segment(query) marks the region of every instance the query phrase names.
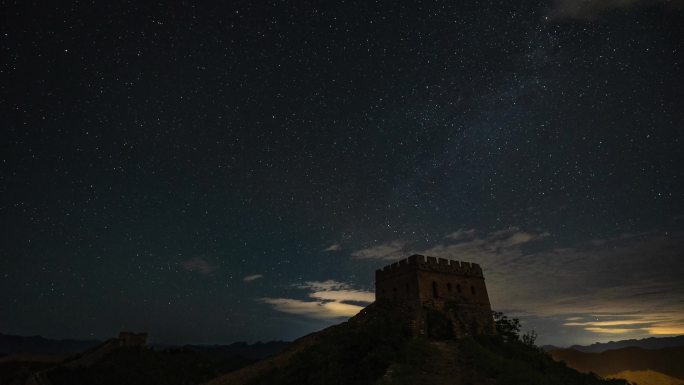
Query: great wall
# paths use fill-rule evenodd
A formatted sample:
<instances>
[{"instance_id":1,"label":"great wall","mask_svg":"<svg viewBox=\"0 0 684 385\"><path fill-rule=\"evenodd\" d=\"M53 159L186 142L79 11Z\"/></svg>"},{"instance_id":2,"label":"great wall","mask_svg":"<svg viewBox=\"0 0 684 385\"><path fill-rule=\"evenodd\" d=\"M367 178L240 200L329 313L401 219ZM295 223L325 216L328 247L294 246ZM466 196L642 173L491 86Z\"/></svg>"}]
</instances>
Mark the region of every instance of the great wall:
<instances>
[{"instance_id":1,"label":"great wall","mask_svg":"<svg viewBox=\"0 0 684 385\"><path fill-rule=\"evenodd\" d=\"M494 327L489 299L482 269L479 264L420 255L413 255L375 271L376 302L387 304L402 311L409 320L409 325L416 334L462 337L468 335L494 333Z\"/></svg>"}]
</instances>

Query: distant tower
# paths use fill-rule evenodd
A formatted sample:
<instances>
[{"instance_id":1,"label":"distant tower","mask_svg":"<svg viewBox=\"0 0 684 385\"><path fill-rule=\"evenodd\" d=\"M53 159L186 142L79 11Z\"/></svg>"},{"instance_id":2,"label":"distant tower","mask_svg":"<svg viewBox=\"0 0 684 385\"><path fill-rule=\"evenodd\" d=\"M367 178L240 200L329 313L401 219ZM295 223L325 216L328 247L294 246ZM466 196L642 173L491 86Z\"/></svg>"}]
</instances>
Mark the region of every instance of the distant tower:
<instances>
[{"instance_id":1,"label":"distant tower","mask_svg":"<svg viewBox=\"0 0 684 385\"><path fill-rule=\"evenodd\" d=\"M494 327L490 304L482 270L478 264L412 254L409 258L401 260L376 271L376 302L390 304L405 313L409 319L410 326L416 333L434 336L451 336L460 337L476 334L494 334Z\"/></svg>"}]
</instances>

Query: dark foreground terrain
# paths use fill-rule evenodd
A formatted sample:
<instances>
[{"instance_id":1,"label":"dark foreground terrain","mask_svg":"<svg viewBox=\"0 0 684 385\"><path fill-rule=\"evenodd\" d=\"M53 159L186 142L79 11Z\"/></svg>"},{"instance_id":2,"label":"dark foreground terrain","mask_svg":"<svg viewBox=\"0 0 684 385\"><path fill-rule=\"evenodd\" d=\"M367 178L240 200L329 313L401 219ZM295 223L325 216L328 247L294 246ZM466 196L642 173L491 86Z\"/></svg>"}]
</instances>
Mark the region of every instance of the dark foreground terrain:
<instances>
[{"instance_id":1,"label":"dark foreground terrain","mask_svg":"<svg viewBox=\"0 0 684 385\"><path fill-rule=\"evenodd\" d=\"M118 339L111 339L90 348L81 353L69 355L19 353L0 357L0 385L22 385L27 384L50 385L121 385L147 385L160 384L175 385L198 384L251 364L281 351L288 344L284 342L259 343L251 345L240 343L224 346L192 346L157 348L120 346Z\"/></svg>"},{"instance_id":2,"label":"dark foreground terrain","mask_svg":"<svg viewBox=\"0 0 684 385\"><path fill-rule=\"evenodd\" d=\"M347 322L304 337L291 344L283 353L210 381L209 385L306 384L346 384L471 384L528 385L532 384L559 385L627 384L622 380L603 380L591 374L583 374L569 368L563 363L554 361L539 348L522 340L517 323L503 317L497 321L498 335L461 339L413 337L402 321L402 315L374 303Z\"/></svg>"},{"instance_id":3,"label":"dark foreground terrain","mask_svg":"<svg viewBox=\"0 0 684 385\"><path fill-rule=\"evenodd\" d=\"M497 334L455 339L440 333L440 320L436 318L437 325L428 325L430 336L416 336L412 334L403 315L394 308L373 303L349 321L303 337L292 343L277 342L251 345L240 343L226 346L138 347L122 346L116 338L102 342L77 354L70 354L48 342L49 352L10 354L0 357L0 384L23 385L106 385L113 384L148 385L156 384L181 385L192 384L225 385L307 384L316 385L390 384L547 385L626 385L628 381L598 377L622 377L642 385L680 385L683 347L675 347L649 350L633 347L590 353L569 349L556 349L546 353L536 345L530 335L521 335L518 323L499 314L496 318Z\"/></svg>"}]
</instances>

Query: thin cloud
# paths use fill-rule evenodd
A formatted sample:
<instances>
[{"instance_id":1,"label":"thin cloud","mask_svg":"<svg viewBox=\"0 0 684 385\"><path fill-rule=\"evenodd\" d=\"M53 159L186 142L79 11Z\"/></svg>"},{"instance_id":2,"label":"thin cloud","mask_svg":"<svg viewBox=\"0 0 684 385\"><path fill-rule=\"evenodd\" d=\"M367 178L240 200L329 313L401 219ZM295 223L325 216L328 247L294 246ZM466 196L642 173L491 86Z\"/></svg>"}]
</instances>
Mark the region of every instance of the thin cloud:
<instances>
[{"instance_id":1,"label":"thin cloud","mask_svg":"<svg viewBox=\"0 0 684 385\"><path fill-rule=\"evenodd\" d=\"M296 286L303 289L310 289L314 291L332 291L341 289L345 289L351 287L348 283L346 283L334 280L328 280L324 281L307 281L301 285Z\"/></svg>"},{"instance_id":2,"label":"thin cloud","mask_svg":"<svg viewBox=\"0 0 684 385\"><path fill-rule=\"evenodd\" d=\"M466 230L462 229L460 229L444 237L447 239L449 239L458 241L466 239L470 239L474 238L477 232L475 229L470 229Z\"/></svg>"},{"instance_id":3,"label":"thin cloud","mask_svg":"<svg viewBox=\"0 0 684 385\"><path fill-rule=\"evenodd\" d=\"M325 252L332 252L341 250L341 246L339 243L335 243L331 245L324 249L322 250Z\"/></svg>"},{"instance_id":4,"label":"thin cloud","mask_svg":"<svg viewBox=\"0 0 684 385\"><path fill-rule=\"evenodd\" d=\"M195 257L190 259L186 260L181 263L182 268L188 271L195 272L200 274L208 276L214 274L212 273L218 269L203 258L199 257Z\"/></svg>"},{"instance_id":5,"label":"thin cloud","mask_svg":"<svg viewBox=\"0 0 684 385\"><path fill-rule=\"evenodd\" d=\"M613 326L636 325L641 325L650 324L658 322L657 320L642 320L627 319L623 320L604 321L586 322L570 322L562 324L568 326L593 326L598 327Z\"/></svg>"},{"instance_id":6,"label":"thin cloud","mask_svg":"<svg viewBox=\"0 0 684 385\"><path fill-rule=\"evenodd\" d=\"M501 255L513 256L522 255L521 248L529 243L540 240L549 236L549 232L535 232L523 231L516 226L488 233L481 234L474 229L465 230L460 229L445 236L445 242L424 250L418 250L408 247L408 242L400 240L395 240L355 251L351 254L354 258L363 259L395 260L405 258L413 254L422 254L439 257L472 260L481 257Z\"/></svg>"},{"instance_id":7,"label":"thin cloud","mask_svg":"<svg viewBox=\"0 0 684 385\"><path fill-rule=\"evenodd\" d=\"M513 314L524 320L530 320L532 327L556 333L559 327L577 340L620 334L636 339L653 335L678 334L684 330L684 312L681 305L684 301L684 289L679 272L684 271L684 232L664 234L654 233L625 234L550 248L551 242L544 242L551 236L548 232L523 230L516 226L492 232L481 232L474 229L460 229L445 236L440 243L421 249L409 247L406 241L394 241L358 251L351 255L356 258L397 260L412 254L420 254L479 263L483 267L493 308Z\"/></svg>"},{"instance_id":8,"label":"thin cloud","mask_svg":"<svg viewBox=\"0 0 684 385\"><path fill-rule=\"evenodd\" d=\"M334 291L319 291L308 294L312 298L317 299L325 301L346 302L353 302L370 303L374 301L375 297L374 293L366 291L356 290L338 290Z\"/></svg>"},{"instance_id":9,"label":"thin cloud","mask_svg":"<svg viewBox=\"0 0 684 385\"><path fill-rule=\"evenodd\" d=\"M604 334L623 334L632 333L636 330L632 329L611 328L589 327L584 329L586 330L595 333Z\"/></svg>"},{"instance_id":10,"label":"thin cloud","mask_svg":"<svg viewBox=\"0 0 684 385\"><path fill-rule=\"evenodd\" d=\"M666 324L647 328L648 333L651 335L684 335L684 322L677 324Z\"/></svg>"},{"instance_id":11,"label":"thin cloud","mask_svg":"<svg viewBox=\"0 0 684 385\"><path fill-rule=\"evenodd\" d=\"M263 278L263 275L261 274L255 274L253 275L249 275L244 277L243 280L245 282L250 282Z\"/></svg>"},{"instance_id":12,"label":"thin cloud","mask_svg":"<svg viewBox=\"0 0 684 385\"><path fill-rule=\"evenodd\" d=\"M269 297L257 299L261 302L271 305L275 310L291 314L301 315L312 318L328 320L345 318L350 317L358 313L364 307L358 304L368 304L374 301L375 297L373 292L366 291L353 288L350 284L333 280L325 281L310 281L296 287L309 291L307 297L311 300L306 300L291 298L273 298Z\"/></svg>"},{"instance_id":13,"label":"thin cloud","mask_svg":"<svg viewBox=\"0 0 684 385\"><path fill-rule=\"evenodd\" d=\"M398 260L413 254L420 254L479 263L483 267L493 308L517 316L544 335L546 329L549 338L582 340L591 342L617 334L629 338L641 338L656 335L669 335L684 334L684 286L681 282L680 272L684 270L684 232L662 234L654 232L632 234L626 233L610 238L602 238L559 246L547 240L552 236L548 232L524 230L516 226L491 232L483 232L472 229L459 229L447 235L439 243L426 248L417 248L402 240L391 241L353 252L352 257L359 259ZM564 332L563 336L558 333L559 328Z\"/></svg>"},{"instance_id":14,"label":"thin cloud","mask_svg":"<svg viewBox=\"0 0 684 385\"><path fill-rule=\"evenodd\" d=\"M399 259L407 256L404 249L406 242L397 240L359 250L353 252L352 256L358 259L387 259L385 260Z\"/></svg>"},{"instance_id":15,"label":"thin cloud","mask_svg":"<svg viewBox=\"0 0 684 385\"><path fill-rule=\"evenodd\" d=\"M524 255L524 247L551 235L547 232L540 232L524 231L517 227L510 227L489 233L480 233L473 229L467 230L459 230L446 236L446 242L434 246L425 250L416 251L415 253L439 257L478 262L495 259L500 260L518 257Z\"/></svg>"},{"instance_id":16,"label":"thin cloud","mask_svg":"<svg viewBox=\"0 0 684 385\"><path fill-rule=\"evenodd\" d=\"M338 302L330 302L306 301L288 298L260 298L259 301L273 306L275 310L286 313L306 316L311 318L329 320L350 317L358 313L363 307L356 305L347 304Z\"/></svg>"},{"instance_id":17,"label":"thin cloud","mask_svg":"<svg viewBox=\"0 0 684 385\"><path fill-rule=\"evenodd\" d=\"M534 236L508 236L501 242L502 248L492 247L492 239L481 243L470 241L453 246L439 245L432 249L433 254L458 255L453 253L464 252L463 256L472 255L472 260L483 265L493 307L506 312L509 305L514 303L518 309L524 309L529 318L564 326L569 333L581 330L595 335L622 334L635 338L666 334L675 335L684 329L684 314L681 305L684 301L684 286L678 272L684 271L684 261L681 251L684 246L684 233L670 234L646 233L621 235L613 238L592 240L564 247L531 251L525 247L532 241L546 237L543 232ZM566 320L557 323L558 318Z\"/></svg>"}]
</instances>

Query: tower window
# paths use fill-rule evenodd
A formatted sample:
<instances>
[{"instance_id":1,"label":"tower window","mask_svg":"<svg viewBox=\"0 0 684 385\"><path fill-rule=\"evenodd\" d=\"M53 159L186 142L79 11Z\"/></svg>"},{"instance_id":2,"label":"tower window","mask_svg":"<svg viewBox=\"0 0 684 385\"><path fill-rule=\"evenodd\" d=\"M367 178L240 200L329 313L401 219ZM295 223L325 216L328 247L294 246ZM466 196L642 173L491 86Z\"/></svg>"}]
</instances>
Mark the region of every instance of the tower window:
<instances>
[{"instance_id":1,"label":"tower window","mask_svg":"<svg viewBox=\"0 0 684 385\"><path fill-rule=\"evenodd\" d=\"M459 284L457 284L457 291L460 295L462 292L461 285Z\"/></svg>"},{"instance_id":2,"label":"tower window","mask_svg":"<svg viewBox=\"0 0 684 385\"><path fill-rule=\"evenodd\" d=\"M396 300L397 298L397 289L395 288L393 288L393 299Z\"/></svg>"},{"instance_id":3,"label":"tower window","mask_svg":"<svg viewBox=\"0 0 684 385\"><path fill-rule=\"evenodd\" d=\"M433 298L437 298L439 297L438 294L437 283L434 281L432 282Z\"/></svg>"},{"instance_id":4,"label":"tower window","mask_svg":"<svg viewBox=\"0 0 684 385\"><path fill-rule=\"evenodd\" d=\"M452 287L451 283L447 283L447 290L450 294L452 291Z\"/></svg>"},{"instance_id":5,"label":"tower window","mask_svg":"<svg viewBox=\"0 0 684 385\"><path fill-rule=\"evenodd\" d=\"M406 282L405 287L406 297L410 296L409 295L409 284L407 283Z\"/></svg>"},{"instance_id":6,"label":"tower window","mask_svg":"<svg viewBox=\"0 0 684 385\"><path fill-rule=\"evenodd\" d=\"M473 286L471 286L471 294L474 295L475 295L475 287Z\"/></svg>"}]
</instances>

